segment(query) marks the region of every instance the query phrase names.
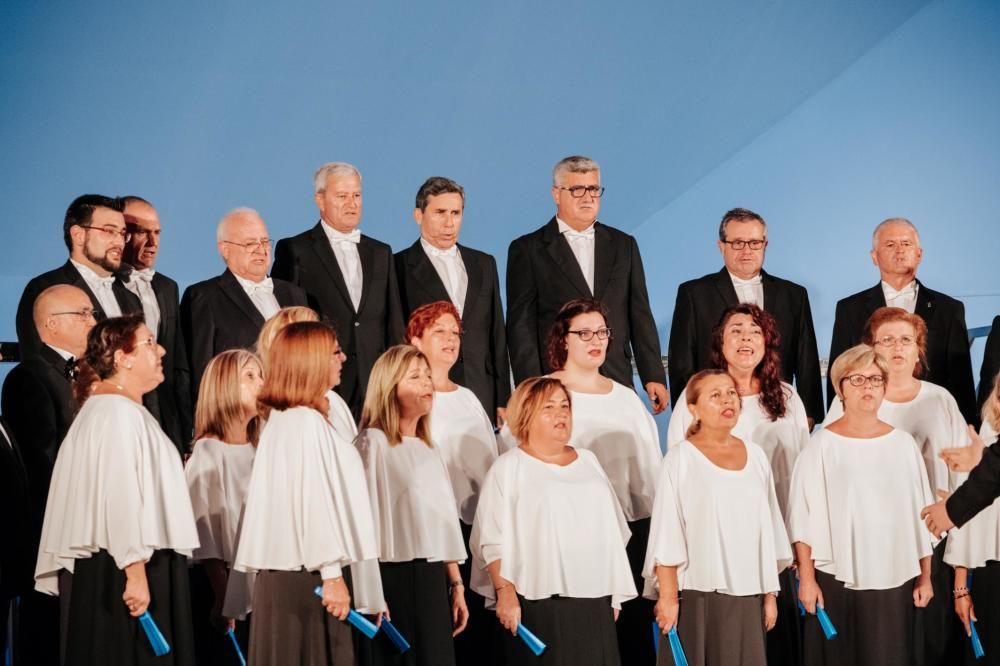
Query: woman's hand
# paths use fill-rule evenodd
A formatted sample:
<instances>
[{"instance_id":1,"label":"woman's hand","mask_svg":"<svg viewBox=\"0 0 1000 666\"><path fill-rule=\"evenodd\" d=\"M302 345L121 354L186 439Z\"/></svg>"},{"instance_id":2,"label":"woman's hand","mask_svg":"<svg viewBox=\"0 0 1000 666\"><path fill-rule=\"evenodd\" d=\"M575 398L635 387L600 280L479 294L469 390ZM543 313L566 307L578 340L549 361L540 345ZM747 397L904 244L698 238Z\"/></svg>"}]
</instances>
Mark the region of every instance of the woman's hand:
<instances>
[{"instance_id":1,"label":"woman's hand","mask_svg":"<svg viewBox=\"0 0 1000 666\"><path fill-rule=\"evenodd\" d=\"M469 613L464 594L464 585L460 584L451 587L451 605L453 632L453 637L456 636L466 628L469 617Z\"/></svg>"},{"instance_id":2,"label":"woman's hand","mask_svg":"<svg viewBox=\"0 0 1000 666\"><path fill-rule=\"evenodd\" d=\"M616 623L620 615L620 609L618 608L613 608L613 618Z\"/></svg>"},{"instance_id":3,"label":"woman's hand","mask_svg":"<svg viewBox=\"0 0 1000 666\"><path fill-rule=\"evenodd\" d=\"M322 592L323 590L322 603L327 612L342 621L346 619L350 609L351 600L350 595L343 577L323 580Z\"/></svg>"},{"instance_id":4,"label":"woman's hand","mask_svg":"<svg viewBox=\"0 0 1000 666\"><path fill-rule=\"evenodd\" d=\"M517 628L520 623L521 617L521 608L513 585L508 584L497 591L496 615L502 626L514 635L517 633Z\"/></svg>"},{"instance_id":5,"label":"woman's hand","mask_svg":"<svg viewBox=\"0 0 1000 666\"><path fill-rule=\"evenodd\" d=\"M817 606L821 607L825 607L822 591L814 579L807 579L800 576L800 583L799 587L798 598L808 613L815 615Z\"/></svg>"},{"instance_id":6,"label":"woman's hand","mask_svg":"<svg viewBox=\"0 0 1000 666\"><path fill-rule=\"evenodd\" d=\"M763 625L766 633L775 627L778 613L776 601L776 595L768 593L764 594L763 609Z\"/></svg>"},{"instance_id":7,"label":"woman's hand","mask_svg":"<svg viewBox=\"0 0 1000 666\"><path fill-rule=\"evenodd\" d=\"M147 611L150 603L150 595L146 575L145 562L136 562L125 567L126 583L122 599L132 617L138 617Z\"/></svg>"},{"instance_id":8,"label":"woman's hand","mask_svg":"<svg viewBox=\"0 0 1000 666\"><path fill-rule=\"evenodd\" d=\"M927 575L921 574L915 583L913 589L913 602L916 607L921 608L927 607L934 594L929 574Z\"/></svg>"},{"instance_id":9,"label":"woman's hand","mask_svg":"<svg viewBox=\"0 0 1000 666\"><path fill-rule=\"evenodd\" d=\"M971 597L967 594L954 600L954 607L955 611L965 628L966 635L971 637L971 621L977 621L972 602Z\"/></svg>"},{"instance_id":10,"label":"woman's hand","mask_svg":"<svg viewBox=\"0 0 1000 666\"><path fill-rule=\"evenodd\" d=\"M679 613L679 599L673 596L669 597L661 595L654 608L654 616L660 629L663 634L667 634L671 628L676 626Z\"/></svg>"}]
</instances>

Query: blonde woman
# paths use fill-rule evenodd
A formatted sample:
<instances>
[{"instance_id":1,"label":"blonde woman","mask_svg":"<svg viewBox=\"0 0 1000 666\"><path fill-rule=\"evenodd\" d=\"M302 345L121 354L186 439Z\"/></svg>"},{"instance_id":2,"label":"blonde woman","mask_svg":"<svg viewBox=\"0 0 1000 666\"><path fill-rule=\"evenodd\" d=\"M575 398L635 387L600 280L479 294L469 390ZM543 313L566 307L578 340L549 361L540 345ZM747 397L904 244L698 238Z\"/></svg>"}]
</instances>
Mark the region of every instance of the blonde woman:
<instances>
[{"instance_id":1,"label":"blonde woman","mask_svg":"<svg viewBox=\"0 0 1000 666\"><path fill-rule=\"evenodd\" d=\"M197 657L200 663L226 663L233 650L222 633L228 628L235 628L246 650L246 627L235 619L244 620L250 607L251 580L239 572L229 572L235 560L239 524L251 475L257 437L257 399L263 380L261 364L255 355L245 350L230 350L220 354L210 361L201 379L195 415L196 440L185 471L200 542L191 559L200 565L192 568L192 593Z\"/></svg>"},{"instance_id":2,"label":"blonde woman","mask_svg":"<svg viewBox=\"0 0 1000 666\"><path fill-rule=\"evenodd\" d=\"M261 360L265 372L268 365L269 355L271 345L277 334L289 324L299 322L316 322L320 321L319 315L309 307L301 306L293 306L283 308L265 322L258 337L256 345L256 351ZM329 407L328 417L336 432L348 441L352 441L357 434L357 425L349 407L335 390L335 385L330 387L327 396ZM341 359L342 363L346 362L346 355Z\"/></svg>"},{"instance_id":3,"label":"blonde woman","mask_svg":"<svg viewBox=\"0 0 1000 666\"><path fill-rule=\"evenodd\" d=\"M397 345L387 350L373 365L363 409L361 430L355 444L364 461L372 511L379 525L379 562L386 602L391 610L393 623L407 637L414 649L400 657L393 644L380 635L361 649L371 649L371 660L374 665L399 664L418 666L445 666L456 664L453 637L464 630L469 615L458 564L466 559L456 502L444 458L431 440L429 416L434 396L430 367L424 354L410 345Z\"/></svg>"}]
</instances>

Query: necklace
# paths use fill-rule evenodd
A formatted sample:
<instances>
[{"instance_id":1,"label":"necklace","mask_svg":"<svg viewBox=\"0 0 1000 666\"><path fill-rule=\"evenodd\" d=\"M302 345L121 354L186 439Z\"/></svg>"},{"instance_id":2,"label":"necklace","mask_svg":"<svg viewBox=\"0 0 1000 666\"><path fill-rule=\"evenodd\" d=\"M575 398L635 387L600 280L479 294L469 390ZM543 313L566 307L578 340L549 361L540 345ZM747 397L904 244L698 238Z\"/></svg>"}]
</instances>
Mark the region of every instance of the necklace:
<instances>
[{"instance_id":1,"label":"necklace","mask_svg":"<svg viewBox=\"0 0 1000 666\"><path fill-rule=\"evenodd\" d=\"M109 384L113 387L120 392L125 393L125 388L121 385L111 381L110 379L104 379L103 382Z\"/></svg>"}]
</instances>

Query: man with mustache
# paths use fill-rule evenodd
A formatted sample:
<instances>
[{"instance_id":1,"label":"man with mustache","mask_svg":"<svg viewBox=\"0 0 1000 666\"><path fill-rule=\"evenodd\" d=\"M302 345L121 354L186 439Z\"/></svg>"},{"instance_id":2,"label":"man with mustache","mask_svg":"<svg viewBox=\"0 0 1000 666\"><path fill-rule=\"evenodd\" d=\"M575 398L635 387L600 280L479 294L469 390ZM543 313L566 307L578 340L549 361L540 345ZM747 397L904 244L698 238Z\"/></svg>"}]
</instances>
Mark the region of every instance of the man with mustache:
<instances>
[{"instance_id":1,"label":"man with mustache","mask_svg":"<svg viewBox=\"0 0 1000 666\"><path fill-rule=\"evenodd\" d=\"M26 285L17 309L16 326L21 358L25 360L37 356L42 346L31 314L38 295L47 288L59 284L70 284L83 290L90 299L94 317L98 321L108 317L142 311L142 303L115 275L121 265L125 243L129 237L122 211L122 200L88 193L77 198L68 207L64 221L64 240L69 251L69 259L64 265L35 277Z\"/></svg>"}]
</instances>

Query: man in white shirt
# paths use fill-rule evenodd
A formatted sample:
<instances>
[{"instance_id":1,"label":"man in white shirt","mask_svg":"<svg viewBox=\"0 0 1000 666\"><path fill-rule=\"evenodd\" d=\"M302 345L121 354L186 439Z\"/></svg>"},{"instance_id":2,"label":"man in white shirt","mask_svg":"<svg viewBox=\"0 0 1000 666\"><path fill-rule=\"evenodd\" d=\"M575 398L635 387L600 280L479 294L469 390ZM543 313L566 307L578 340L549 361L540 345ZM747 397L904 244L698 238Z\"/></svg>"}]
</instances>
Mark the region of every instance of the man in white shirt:
<instances>
[{"instance_id":1,"label":"man in white shirt","mask_svg":"<svg viewBox=\"0 0 1000 666\"><path fill-rule=\"evenodd\" d=\"M297 286L281 280L266 277L270 265L272 243L265 223L256 210L238 207L222 217L216 231L217 248L227 268L221 275L190 286L185 292L180 307L181 325L191 372L191 404L196 404L197 392L204 369L214 356L229 349L252 348L264 323L282 307L307 305L305 293Z\"/></svg>"},{"instance_id":2,"label":"man in white shirt","mask_svg":"<svg viewBox=\"0 0 1000 666\"><path fill-rule=\"evenodd\" d=\"M413 217L420 230L420 239L394 256L404 318L408 320L411 313L422 305L440 300L451 301L461 314L463 333L459 358L449 373L452 380L474 392L494 424L502 422L510 390L510 375L504 318L499 289L499 278L494 256L457 244L463 221L465 193L461 185L450 179L436 176L427 179L417 192Z\"/></svg>"},{"instance_id":3,"label":"man in white shirt","mask_svg":"<svg viewBox=\"0 0 1000 666\"><path fill-rule=\"evenodd\" d=\"M767 224L761 216L747 208L735 208L725 213L720 223L717 244L724 263L722 270L679 285L672 321L668 351L668 363L671 396L675 404L692 374L712 366L710 354L713 331L726 309L741 303L752 303L772 314L777 321L781 340L779 352L785 381L794 383L806 409L810 425L823 420L824 408L817 346L808 295L805 288L793 282L776 277L762 270L768 243Z\"/></svg>"},{"instance_id":4,"label":"man in white shirt","mask_svg":"<svg viewBox=\"0 0 1000 666\"><path fill-rule=\"evenodd\" d=\"M90 299L95 318L99 321L109 317L141 311L141 303L114 274L120 268L125 243L129 237L122 212L122 200L99 195L81 195L68 206L64 221L64 238L70 257L63 266L35 277L26 285L17 309L16 323L21 359L27 359L36 356L41 346L32 316L33 305L40 293L48 287L58 284L71 284L83 290Z\"/></svg>"},{"instance_id":5,"label":"man in white shirt","mask_svg":"<svg viewBox=\"0 0 1000 666\"><path fill-rule=\"evenodd\" d=\"M277 242L272 276L286 280L305 289L312 308L337 328L339 342L347 356L337 391L349 405L355 417L359 418L371 368L385 349L403 341L403 322L391 247L362 233L359 228L362 220L362 178L357 168L345 162L331 162L320 167L313 176L314 199L320 214L320 221L309 230Z\"/></svg>"},{"instance_id":6,"label":"man in white shirt","mask_svg":"<svg viewBox=\"0 0 1000 666\"><path fill-rule=\"evenodd\" d=\"M123 213L130 239L125 245L122 264L118 274L127 288L140 299L146 323L166 352L162 360L165 380L155 389L154 396L158 403L159 421L163 429L182 453L187 453L193 434L193 423L190 399L190 373L180 325L178 284L155 269L160 247L161 223L157 210L146 200L137 196L122 197L124 205Z\"/></svg>"},{"instance_id":7,"label":"man in white shirt","mask_svg":"<svg viewBox=\"0 0 1000 666\"><path fill-rule=\"evenodd\" d=\"M873 231L871 257L880 274L880 284L840 300L837 305L829 360L831 364L844 351L860 342L867 320L876 309L884 306L899 307L922 317L928 325L926 371L923 379L942 386L952 394L968 423L978 426L979 422L964 306L960 301L922 285L915 275L924 255L916 227L906 218L889 218L880 223ZM827 380L827 402L831 402L834 392Z\"/></svg>"}]
</instances>

